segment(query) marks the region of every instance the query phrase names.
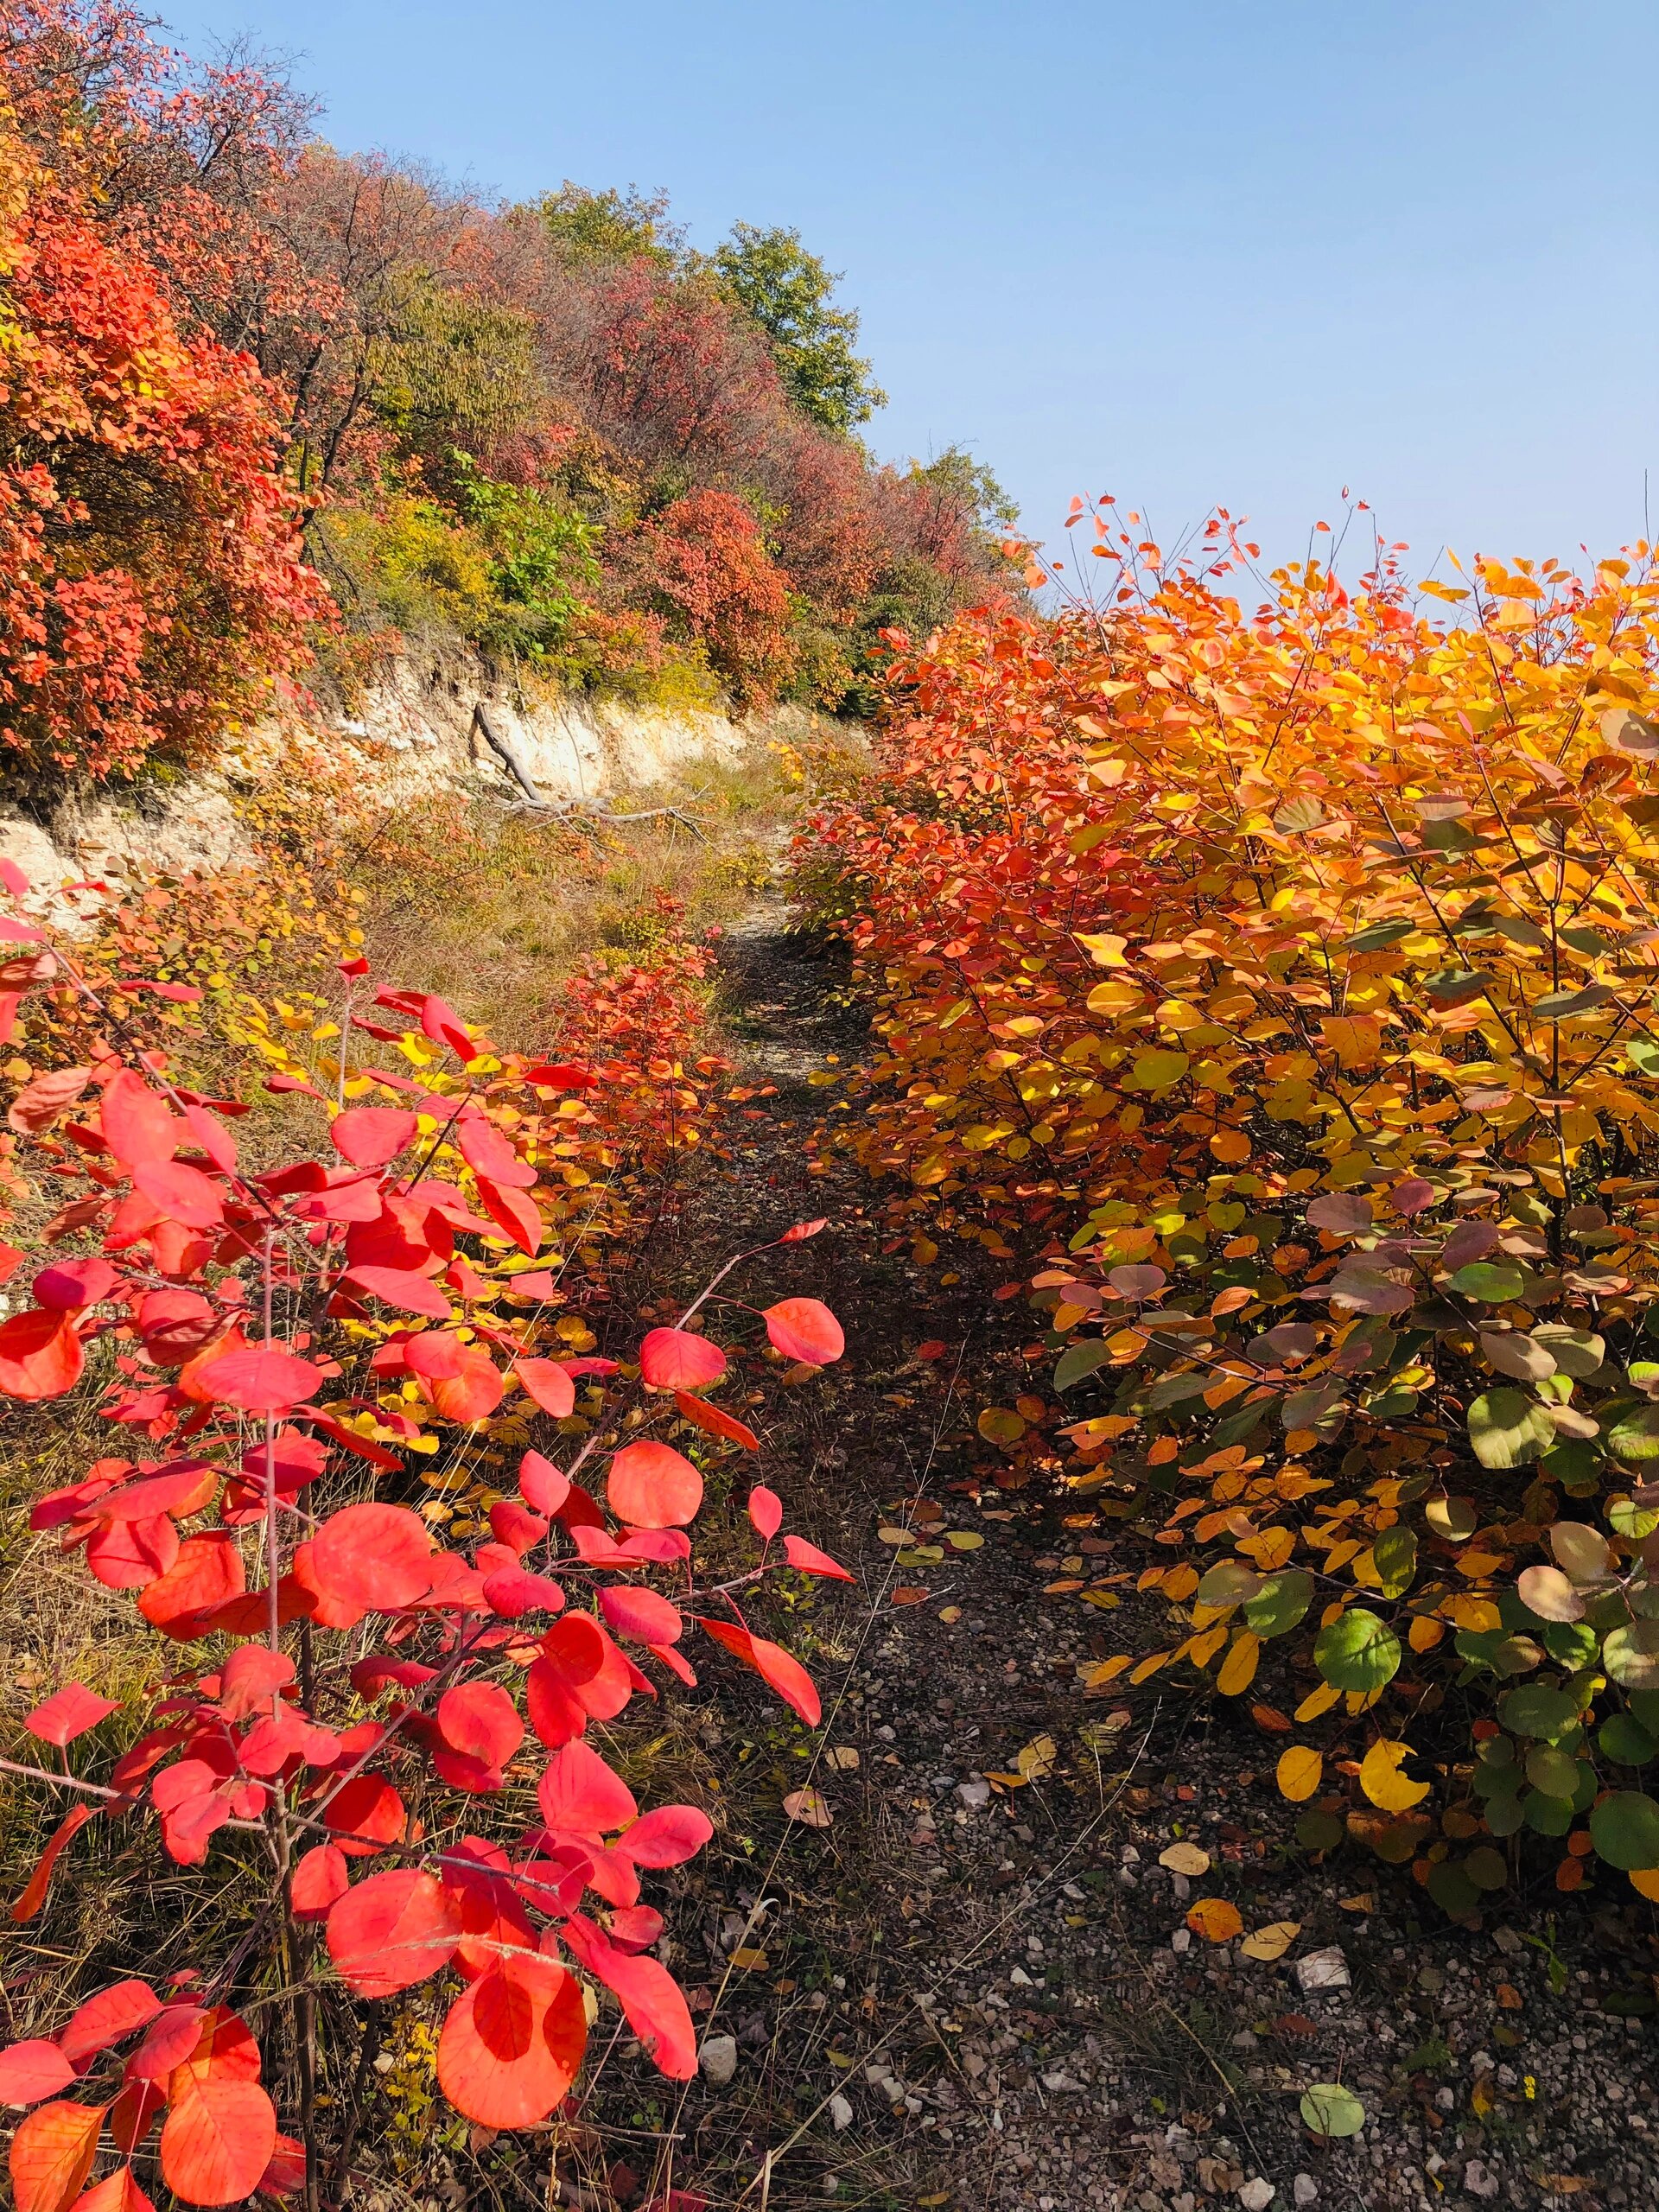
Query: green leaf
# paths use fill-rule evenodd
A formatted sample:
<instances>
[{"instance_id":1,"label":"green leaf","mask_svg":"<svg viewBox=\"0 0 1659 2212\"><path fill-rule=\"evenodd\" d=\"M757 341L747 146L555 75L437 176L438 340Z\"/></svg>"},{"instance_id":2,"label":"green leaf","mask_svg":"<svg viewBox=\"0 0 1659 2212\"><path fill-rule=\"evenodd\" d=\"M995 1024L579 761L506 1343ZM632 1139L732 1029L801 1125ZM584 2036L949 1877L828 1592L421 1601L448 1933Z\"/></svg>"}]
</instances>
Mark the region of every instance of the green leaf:
<instances>
[{"instance_id":1,"label":"green leaf","mask_svg":"<svg viewBox=\"0 0 1659 2212\"><path fill-rule=\"evenodd\" d=\"M1497 1716L1503 1726L1517 1735L1544 1739L1559 1738L1578 1721L1578 1709L1573 1700L1561 1690L1544 1682L1527 1683L1506 1694L1498 1705Z\"/></svg>"},{"instance_id":2,"label":"green leaf","mask_svg":"<svg viewBox=\"0 0 1659 2212\"><path fill-rule=\"evenodd\" d=\"M1396 919L1378 922L1369 925L1346 940L1346 949L1352 952L1366 952L1391 946L1413 933L1418 925L1411 921ZM1659 1061L1659 1048L1656 1048L1656 1059Z\"/></svg>"},{"instance_id":3,"label":"green leaf","mask_svg":"<svg viewBox=\"0 0 1659 2212\"><path fill-rule=\"evenodd\" d=\"M1525 1769L1528 1782L1535 1788L1552 1796L1570 1799L1577 1784L1577 1763L1568 1753L1550 1744L1535 1744L1528 1754Z\"/></svg>"},{"instance_id":4,"label":"green leaf","mask_svg":"<svg viewBox=\"0 0 1659 2212\"><path fill-rule=\"evenodd\" d=\"M1150 1410L1161 1410L1200 1396L1211 1386L1211 1377L1205 1372L1168 1375L1162 1377L1143 1393L1143 1402Z\"/></svg>"},{"instance_id":5,"label":"green leaf","mask_svg":"<svg viewBox=\"0 0 1659 2212\"><path fill-rule=\"evenodd\" d=\"M1451 1918L1465 1919L1480 1908L1481 1893L1462 1865L1448 1860L1431 1866L1427 1885L1429 1895Z\"/></svg>"},{"instance_id":6,"label":"green leaf","mask_svg":"<svg viewBox=\"0 0 1659 2212\"><path fill-rule=\"evenodd\" d=\"M1659 1458L1659 1404L1645 1403L1625 1411L1608 1431L1605 1439L1608 1450L1618 1459L1638 1465Z\"/></svg>"},{"instance_id":7,"label":"green leaf","mask_svg":"<svg viewBox=\"0 0 1659 2212\"><path fill-rule=\"evenodd\" d=\"M1543 1408L1518 1389L1500 1387L1477 1398L1469 1408L1467 1423L1472 1447L1480 1464L1491 1470L1507 1470L1532 1463L1554 1445L1556 1433Z\"/></svg>"},{"instance_id":8,"label":"green leaf","mask_svg":"<svg viewBox=\"0 0 1659 2212\"><path fill-rule=\"evenodd\" d=\"M1472 1850L1463 1863L1464 1872L1479 1891L1491 1891L1504 1889L1508 1881L1508 1867L1502 1855L1489 1846L1480 1846Z\"/></svg>"},{"instance_id":9,"label":"green leaf","mask_svg":"<svg viewBox=\"0 0 1659 2212\"><path fill-rule=\"evenodd\" d=\"M1599 1729L1597 1740L1602 1754L1613 1763L1630 1766L1643 1766L1659 1754L1659 1742L1631 1713L1619 1713L1611 1716Z\"/></svg>"},{"instance_id":10,"label":"green leaf","mask_svg":"<svg viewBox=\"0 0 1659 2212\"><path fill-rule=\"evenodd\" d=\"M1325 2138L1338 2139L1355 2136L1365 2124L1365 2109L1359 2098L1341 2084L1319 2083L1311 2086L1300 2097L1300 2109L1302 2119L1312 2132Z\"/></svg>"},{"instance_id":11,"label":"green leaf","mask_svg":"<svg viewBox=\"0 0 1659 2212\"><path fill-rule=\"evenodd\" d=\"M1659 1077L1659 1043L1647 1037L1638 1037L1628 1040L1624 1048L1627 1058L1642 1073L1649 1077Z\"/></svg>"},{"instance_id":12,"label":"green leaf","mask_svg":"<svg viewBox=\"0 0 1659 2212\"><path fill-rule=\"evenodd\" d=\"M1342 1691L1367 1694L1383 1688L1395 1675L1401 1662L1401 1645L1393 1630L1365 1607L1351 1607L1319 1633L1314 1647L1314 1661L1324 1680Z\"/></svg>"},{"instance_id":13,"label":"green leaf","mask_svg":"<svg viewBox=\"0 0 1659 2212\"><path fill-rule=\"evenodd\" d=\"M1608 1864L1624 1872L1659 1868L1659 1803L1643 1792L1618 1791L1604 1797L1590 1812L1590 1833L1598 1854Z\"/></svg>"},{"instance_id":14,"label":"green leaf","mask_svg":"<svg viewBox=\"0 0 1659 2212\"><path fill-rule=\"evenodd\" d=\"M1611 1501L1607 1509L1607 1520L1616 1533L1633 1542L1641 1542L1659 1529L1659 1510L1652 1507L1640 1507L1630 1497L1619 1497Z\"/></svg>"},{"instance_id":15,"label":"green leaf","mask_svg":"<svg viewBox=\"0 0 1659 2212\"><path fill-rule=\"evenodd\" d=\"M1577 1379L1586 1379L1598 1372L1605 1363L1605 1342L1599 1334L1571 1328L1558 1323L1540 1324L1531 1332L1533 1339L1553 1355L1558 1369Z\"/></svg>"},{"instance_id":16,"label":"green leaf","mask_svg":"<svg viewBox=\"0 0 1659 2212\"><path fill-rule=\"evenodd\" d=\"M1659 1690L1659 1620L1640 1619L1611 1630L1602 1646L1603 1662L1609 1675L1628 1690Z\"/></svg>"},{"instance_id":17,"label":"green leaf","mask_svg":"<svg viewBox=\"0 0 1659 2212\"><path fill-rule=\"evenodd\" d=\"M1509 1303L1521 1297L1525 1280L1520 1268L1509 1262L1472 1262L1458 1268L1449 1279L1449 1287L1461 1295L1494 1305Z\"/></svg>"},{"instance_id":18,"label":"green leaf","mask_svg":"<svg viewBox=\"0 0 1659 2212\"><path fill-rule=\"evenodd\" d=\"M1345 1832L1343 1822L1335 1815L1313 1810L1303 1813L1297 1822L1294 1832L1296 1841L1301 1848L1310 1851L1327 1851L1334 1848L1343 1841Z\"/></svg>"},{"instance_id":19,"label":"green leaf","mask_svg":"<svg viewBox=\"0 0 1659 2212\"><path fill-rule=\"evenodd\" d=\"M1111 1362L1114 1353L1103 1339L1089 1339L1070 1344L1056 1365L1053 1380L1056 1390L1062 1392Z\"/></svg>"},{"instance_id":20,"label":"green leaf","mask_svg":"<svg viewBox=\"0 0 1659 2212\"><path fill-rule=\"evenodd\" d=\"M1399 1598L1408 1589L1416 1572L1417 1541L1414 1531L1402 1523L1379 1534L1373 1547L1373 1560L1383 1595L1391 1599Z\"/></svg>"},{"instance_id":21,"label":"green leaf","mask_svg":"<svg viewBox=\"0 0 1659 2212\"><path fill-rule=\"evenodd\" d=\"M1213 1609L1236 1605L1251 1599L1262 1588L1263 1579L1260 1573L1236 1560L1227 1560L1211 1567L1200 1580L1195 1595L1198 1603Z\"/></svg>"},{"instance_id":22,"label":"green leaf","mask_svg":"<svg viewBox=\"0 0 1659 2212\"><path fill-rule=\"evenodd\" d=\"M1256 1593L1244 1602L1246 1624L1259 1637L1268 1640L1286 1633L1301 1623L1312 1603L1315 1590L1312 1575L1304 1570L1290 1569L1268 1576Z\"/></svg>"}]
</instances>

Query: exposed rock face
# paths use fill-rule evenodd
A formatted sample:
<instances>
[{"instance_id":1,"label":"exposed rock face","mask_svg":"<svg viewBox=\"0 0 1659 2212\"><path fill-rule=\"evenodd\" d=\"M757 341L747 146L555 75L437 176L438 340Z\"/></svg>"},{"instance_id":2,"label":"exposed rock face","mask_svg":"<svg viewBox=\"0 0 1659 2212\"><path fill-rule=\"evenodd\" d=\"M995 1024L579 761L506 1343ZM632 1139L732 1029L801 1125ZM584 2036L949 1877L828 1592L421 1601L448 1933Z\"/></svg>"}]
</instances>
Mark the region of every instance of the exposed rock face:
<instances>
[{"instance_id":1,"label":"exposed rock face","mask_svg":"<svg viewBox=\"0 0 1659 2212\"><path fill-rule=\"evenodd\" d=\"M816 717L798 708L736 722L721 713L517 695L472 653L432 651L387 662L352 714L319 716L308 723L296 747L291 728L276 720L229 744L218 766L120 791L86 791L43 814L0 798L0 855L16 861L37 887L40 909L73 931L96 896L61 894L60 887L90 878L118 886L137 876L221 872L251 862L255 854L233 804L235 790L270 776L272 762L321 745L351 768L354 786L368 801L391 804L445 790L520 798L528 788L551 804L601 801L617 791L645 791L673 781L700 764L731 765L767 738L810 728Z\"/></svg>"}]
</instances>

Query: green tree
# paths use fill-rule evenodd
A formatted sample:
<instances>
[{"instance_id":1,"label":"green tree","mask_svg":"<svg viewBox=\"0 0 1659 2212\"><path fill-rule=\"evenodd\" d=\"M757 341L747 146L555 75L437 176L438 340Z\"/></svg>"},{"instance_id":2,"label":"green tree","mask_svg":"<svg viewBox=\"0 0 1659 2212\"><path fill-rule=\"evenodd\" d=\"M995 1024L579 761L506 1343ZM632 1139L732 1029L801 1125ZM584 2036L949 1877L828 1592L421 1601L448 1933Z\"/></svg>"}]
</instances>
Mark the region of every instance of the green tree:
<instances>
[{"instance_id":1,"label":"green tree","mask_svg":"<svg viewBox=\"0 0 1659 2212\"><path fill-rule=\"evenodd\" d=\"M672 267L684 257L683 232L668 219L669 195L662 189L647 195L631 184L625 192L612 188L594 193L567 179L558 190L543 194L534 206L550 235L575 262L591 263L648 258Z\"/></svg>"},{"instance_id":2,"label":"green tree","mask_svg":"<svg viewBox=\"0 0 1659 2212\"><path fill-rule=\"evenodd\" d=\"M711 258L722 292L761 329L790 397L804 413L836 435L845 435L872 416L887 397L870 377L871 364L855 352L860 327L856 312L831 304L838 277L802 245L798 230L780 227L764 230L741 221Z\"/></svg>"}]
</instances>

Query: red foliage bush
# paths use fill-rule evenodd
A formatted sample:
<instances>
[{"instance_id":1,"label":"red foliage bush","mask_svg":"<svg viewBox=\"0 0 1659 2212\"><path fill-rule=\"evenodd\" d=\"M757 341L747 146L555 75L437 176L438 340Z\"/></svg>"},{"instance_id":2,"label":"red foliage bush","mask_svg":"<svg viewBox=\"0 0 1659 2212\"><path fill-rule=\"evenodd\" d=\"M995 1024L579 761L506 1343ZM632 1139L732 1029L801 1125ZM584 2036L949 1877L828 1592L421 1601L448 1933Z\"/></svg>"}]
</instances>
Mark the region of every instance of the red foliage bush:
<instances>
[{"instance_id":1,"label":"red foliage bush","mask_svg":"<svg viewBox=\"0 0 1659 2212\"><path fill-rule=\"evenodd\" d=\"M89 1192L74 1218L101 1249L37 1268L33 1304L0 1325L0 1396L62 1398L95 1360L118 1441L30 1516L167 1641L164 1692L116 1757L95 1736L118 1705L72 1681L45 1698L24 1725L63 1764L12 1767L79 1801L49 1840L12 1918L41 1912L59 1859L90 1820L153 1821L162 1857L185 1868L207 1865L220 1836L263 1872L264 1905L161 1987L129 1979L89 1999L56 2033L0 2050L0 2100L26 2108L9 2154L18 2212L67 2212L88 2181L107 2126L120 2162L98 2185L98 2202L143 2205L135 2158L190 2204L320 2190L315 2036L342 2031L315 2003L325 1977L373 2000L454 1974L437 2050L437 2082L456 2111L492 2130L539 2125L576 2082L588 2033L582 1980L602 1986L665 2075L693 2075L696 2038L683 1994L651 1950L663 1929L640 1877L692 1859L713 1832L696 1806L646 1809L586 1738L664 1677L696 1684L681 1642L699 1627L813 1728L820 1701L805 1669L746 1621L738 1599L778 1570L844 1577L836 1563L782 1530L782 1501L762 1487L748 1501L759 1550L747 1569L702 1571L692 1541L708 1465L757 1446L753 1433L710 1398L740 1359L702 1332L709 1297L753 1252L731 1261L672 1326L652 1329L631 1363L573 1352L550 1244L570 1220L570 1198L654 1116L659 1142L697 1098L677 1056L691 960L651 981L587 979L572 1014L593 1057L536 1060L492 1052L440 998L371 985L360 958L345 962L344 1039L332 1097L302 1073L272 1077L327 1115L312 1154L259 1173L243 1165L234 1132L242 1105L179 1088L156 1052L108 1050L88 1065L35 1077L11 1103L10 1123ZM452 1466L488 1440L483 1462L518 1467L468 1552L438 1541L448 1508L413 1510L404 1453L439 1451ZM238 1980L283 1984L265 2018L289 2014L300 2065L296 2136L283 2135L253 2032L224 1999ZM725 1296L779 1357L823 1366L842 1356L842 1331L817 1300L788 1296L760 1311ZM22 915L0 917L31 982L85 995L115 1039L121 1026L89 980ZM385 1067L353 1058L359 1038L391 1046ZM351 2054L329 2052L329 2078L348 2078Z\"/></svg>"},{"instance_id":2,"label":"red foliage bush","mask_svg":"<svg viewBox=\"0 0 1659 2212\"><path fill-rule=\"evenodd\" d=\"M758 702L775 695L793 663L787 631L790 611L786 579L767 554L755 518L743 502L728 493L701 490L673 502L639 531L633 553L642 580L699 645L741 702Z\"/></svg>"}]
</instances>

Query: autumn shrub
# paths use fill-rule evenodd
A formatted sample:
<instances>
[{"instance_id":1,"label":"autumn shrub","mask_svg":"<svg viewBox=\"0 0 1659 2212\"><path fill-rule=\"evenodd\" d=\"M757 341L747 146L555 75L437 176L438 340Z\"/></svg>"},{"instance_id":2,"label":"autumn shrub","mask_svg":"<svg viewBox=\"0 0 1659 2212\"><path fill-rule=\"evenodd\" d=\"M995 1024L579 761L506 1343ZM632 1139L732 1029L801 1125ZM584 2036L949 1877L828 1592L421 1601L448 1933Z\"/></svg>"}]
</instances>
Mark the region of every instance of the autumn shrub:
<instances>
[{"instance_id":1,"label":"autumn shrub","mask_svg":"<svg viewBox=\"0 0 1659 2212\"><path fill-rule=\"evenodd\" d=\"M0 141L0 263L9 288L3 332L7 371L0 409L7 461L0 477L0 741L16 771L130 773L154 751L186 758L207 747L227 719L257 703L264 678L304 660L306 626L323 612L325 594L300 556L296 499L276 466L279 416L275 395L247 362L206 335L181 334L150 271L109 248L76 182L39 166L14 136Z\"/></svg>"},{"instance_id":2,"label":"autumn shrub","mask_svg":"<svg viewBox=\"0 0 1659 2212\"><path fill-rule=\"evenodd\" d=\"M1659 1896L1659 1802L1644 1783L1659 1751L1659 1033L1656 1033L1659 585L1645 546L1577 577L1554 562L1478 563L1461 583L1408 589L1390 550L1351 589L1317 563L1282 569L1253 612L1233 595L1252 553L1217 519L1194 561L1171 563L1109 509L1092 522L1114 588L1051 620L967 619L896 666L875 776L809 824L801 856L832 888L875 1010L880 1046L848 1144L891 1187L890 1222L924 1261L961 1236L1031 1275L1070 1419L1033 1399L981 1417L1012 1471L1070 1446L1071 1488L1152 1540L1141 1585L1169 1605L1163 1647L1104 1657L1087 1686L1134 1686L1179 1666L1285 1738L1277 1773L1312 1849L1355 1835L1402 1864L1456 1917L1511 1879L1529 1837L1553 1839L1564 1891L1604 1864ZM1263 1657L1288 1659L1287 1713L1257 1681Z\"/></svg>"},{"instance_id":3,"label":"autumn shrub","mask_svg":"<svg viewBox=\"0 0 1659 2212\"><path fill-rule=\"evenodd\" d=\"M539 2126L572 2094L601 1989L667 2077L696 2072L696 2038L683 1995L653 1950L664 1927L640 1878L690 1859L713 1832L697 1807L640 1806L590 1735L661 1682L697 1681L681 1644L689 1629L755 1672L808 1728L820 1710L807 1670L745 1619L744 1604L774 1572L842 1577L828 1557L782 1530L783 1503L763 1486L749 1491L752 1559L709 1580L692 1548L705 1475L757 1443L714 1395L733 1368L710 1324L816 1366L841 1356L841 1331L820 1301L787 1294L757 1310L734 1293L758 1251L731 1259L671 1327L609 1329L621 1358L603 1355L574 1302L570 1264L629 1157L685 1143L700 1101L693 1073L673 1063L674 984L592 974L570 991L569 1031L583 1057L499 1052L430 993L374 983L361 957L343 961L338 1034L270 1035L266 1083L313 1117L297 1156L256 1168L238 1143L247 1105L181 1085L63 947L17 910L3 917L16 989L76 992L99 1041L85 1063L32 1076L9 1108L29 1166L76 1194L74 1224L29 1265L31 1301L0 1325L0 1390L18 1413L96 1392L111 1447L30 1516L157 1638L154 1672L122 1698L60 1682L23 1723L43 1752L6 1767L67 1807L11 1916L34 1920L89 1822L115 1823L166 1903L169 1866L186 1871L172 1969L116 1980L0 2052L0 2101L23 2109L8 2156L19 2212L67 2212L111 2149L93 2202L143 2212L152 2173L185 2203L228 2205L255 2193L340 2202L363 2145L370 2046L350 1999L372 2005L443 1979L435 2078L453 2110L490 2131ZM190 1904L194 1868L255 1890L251 1909L206 1918ZM483 1480L475 1515L463 1522L448 1499Z\"/></svg>"}]
</instances>

